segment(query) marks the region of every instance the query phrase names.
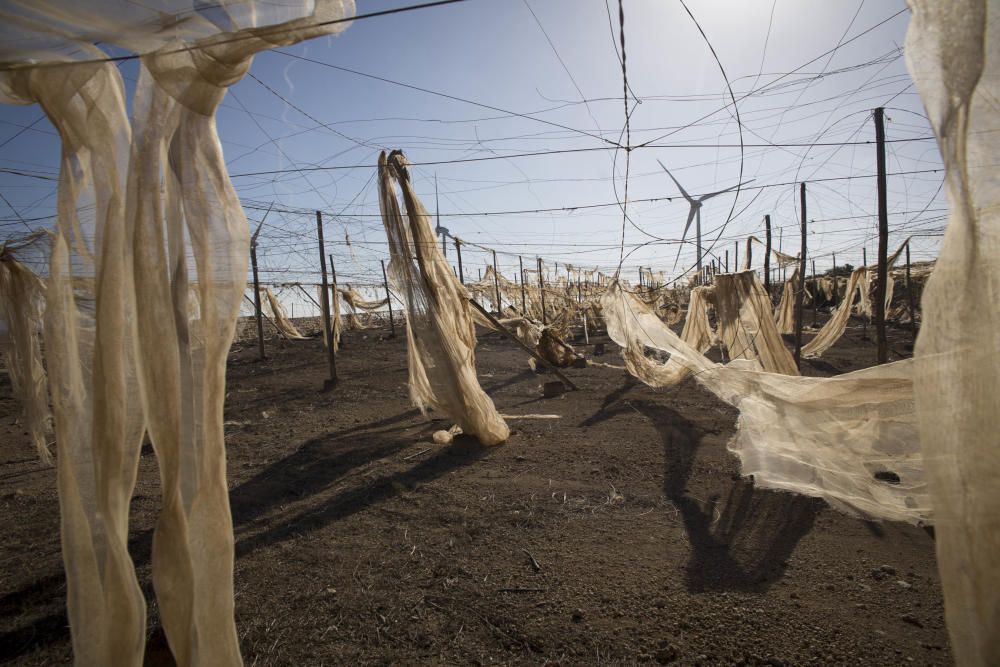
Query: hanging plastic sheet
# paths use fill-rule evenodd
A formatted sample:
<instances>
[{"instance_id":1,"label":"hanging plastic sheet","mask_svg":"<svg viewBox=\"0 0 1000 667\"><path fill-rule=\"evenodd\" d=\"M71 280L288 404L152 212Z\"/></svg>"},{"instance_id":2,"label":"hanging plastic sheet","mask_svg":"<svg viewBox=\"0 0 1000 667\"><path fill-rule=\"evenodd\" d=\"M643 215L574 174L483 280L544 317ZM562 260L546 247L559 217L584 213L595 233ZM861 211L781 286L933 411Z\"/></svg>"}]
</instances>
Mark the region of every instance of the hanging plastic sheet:
<instances>
[{"instance_id":1,"label":"hanging plastic sheet","mask_svg":"<svg viewBox=\"0 0 1000 667\"><path fill-rule=\"evenodd\" d=\"M428 213L416 195L409 177L406 159L400 151L380 155L378 168L380 210L389 241L391 259L389 271L395 291L402 296L406 308L410 394L414 404L422 410L430 408L441 411L455 421L464 433L475 436L485 445L499 444L508 438L509 428L479 384L476 375L474 322L466 293L442 255L435 238ZM396 192L397 186L401 192L406 212L405 217L400 208Z\"/></svg>"},{"instance_id":2,"label":"hanging plastic sheet","mask_svg":"<svg viewBox=\"0 0 1000 667\"><path fill-rule=\"evenodd\" d=\"M637 378L654 387L673 385L689 374L719 398L740 410L737 434L728 446L740 459L743 475L752 475L758 485L819 497L847 512L868 517L921 523L930 520L930 507L925 485L913 404L912 362L903 361L830 378L799 377L756 370L750 361L740 358L725 365L713 363L675 334L640 301L616 284L611 287L602 300L609 336L622 347L628 369ZM648 358L643 351L648 348L670 355L665 363Z\"/></svg>"},{"instance_id":3,"label":"hanging plastic sheet","mask_svg":"<svg viewBox=\"0 0 1000 667\"><path fill-rule=\"evenodd\" d=\"M193 6L189 3L77 2L53 0L33 3L8 3L0 7L0 61L11 65L0 72L0 99L15 104L39 103L59 133L62 144L57 226L48 277L45 337L57 443L62 545L67 579L67 606L77 665L141 665L144 656L145 604L128 551L128 513L145 423L160 464L162 503L153 538L152 576L163 627L172 653L179 665L235 665L241 662L233 615L233 539L226 481L223 424L226 360L246 282L249 233L242 208L227 175L214 117L228 87L242 79L255 53L344 29L354 3L337 1L271 3L254 1ZM125 88L117 68L95 42L131 50L142 57L130 116L126 113Z\"/></svg>"},{"instance_id":4,"label":"hanging plastic sheet","mask_svg":"<svg viewBox=\"0 0 1000 667\"><path fill-rule=\"evenodd\" d=\"M963 666L1000 665L1000 494L996 483L1000 476L1000 394L997 390L1000 367L1000 190L995 163L1000 151L1000 42L995 31L1000 19L1000 3L996 0L911 0L912 17L906 42L907 63L938 140L946 170L945 186L951 214L933 275L929 278L922 297L923 323L915 350L916 405L935 516L937 553L945 600L945 613L956 663Z\"/></svg>"},{"instance_id":5,"label":"hanging plastic sheet","mask_svg":"<svg viewBox=\"0 0 1000 667\"><path fill-rule=\"evenodd\" d=\"M289 340L305 340L307 337L303 335L288 318L286 313L280 302L269 287L262 288L265 297L264 301L266 310L265 314L269 316L271 320L282 335Z\"/></svg>"},{"instance_id":6,"label":"hanging plastic sheet","mask_svg":"<svg viewBox=\"0 0 1000 667\"><path fill-rule=\"evenodd\" d=\"M15 258L20 247L35 245L42 237L46 243L49 237L43 233L41 237L37 234L22 242L0 244L0 327L4 330L6 341L0 340L0 352L4 353L14 395L21 406L23 422L31 437L40 458L46 464L52 464L52 457L45 442L50 423L47 376L43 364L40 337L43 324L45 285L35 273Z\"/></svg>"}]
</instances>

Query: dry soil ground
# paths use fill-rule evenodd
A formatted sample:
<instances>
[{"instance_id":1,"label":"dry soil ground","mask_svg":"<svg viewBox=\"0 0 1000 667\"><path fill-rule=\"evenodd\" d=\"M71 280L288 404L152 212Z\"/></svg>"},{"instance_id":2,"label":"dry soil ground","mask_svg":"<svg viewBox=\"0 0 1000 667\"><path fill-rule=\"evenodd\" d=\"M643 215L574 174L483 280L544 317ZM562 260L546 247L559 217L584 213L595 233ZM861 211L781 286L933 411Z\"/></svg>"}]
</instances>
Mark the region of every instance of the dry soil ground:
<instances>
[{"instance_id":1,"label":"dry soil ground","mask_svg":"<svg viewBox=\"0 0 1000 667\"><path fill-rule=\"evenodd\" d=\"M350 333L339 359L340 385L330 393L319 392L326 367L319 341L269 344L269 360L257 362L253 345L234 347L230 360L226 419L230 485L236 536L236 620L247 665L396 664L830 664L950 664L932 535L917 527L849 518L810 498L757 489L739 476L737 461L726 451L736 414L691 381L670 390L652 391L618 370L599 367L567 370L581 391L542 400L539 385L552 376L530 373L523 353L494 334L482 335L477 355L481 382L504 414L557 413L558 420L513 420L509 443L488 450L461 439L449 447L431 445L430 434L448 423L430 422L408 405L405 341L383 339L384 330ZM54 470L38 463L20 426L6 375L0 377L0 662L35 665L70 662ZM146 446L133 505L131 550L150 599L149 664L170 664L149 584L150 531L160 502L155 458ZM858 368L874 361L874 346L855 328L809 372L824 375ZM893 349L904 351L907 333L892 332ZM610 351L599 361L621 363Z\"/></svg>"}]
</instances>

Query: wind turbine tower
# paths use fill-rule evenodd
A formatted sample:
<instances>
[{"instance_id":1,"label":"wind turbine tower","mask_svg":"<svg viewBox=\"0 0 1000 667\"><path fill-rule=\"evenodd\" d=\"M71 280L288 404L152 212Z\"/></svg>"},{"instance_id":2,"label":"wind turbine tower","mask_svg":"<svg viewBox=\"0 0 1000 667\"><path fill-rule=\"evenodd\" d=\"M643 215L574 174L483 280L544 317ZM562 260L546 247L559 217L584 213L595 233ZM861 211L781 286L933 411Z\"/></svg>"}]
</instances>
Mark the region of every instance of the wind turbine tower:
<instances>
[{"instance_id":1,"label":"wind turbine tower","mask_svg":"<svg viewBox=\"0 0 1000 667\"><path fill-rule=\"evenodd\" d=\"M690 205L689 213L675 261L674 268L677 264L693 219L696 221L696 233L697 267L698 275L701 275L703 255L701 221L701 208L704 202L713 197L729 192L750 182L742 183L723 190L703 195L696 199L692 198L664 165L661 161L657 160L660 165L675 184L682 195Z\"/></svg>"}]
</instances>

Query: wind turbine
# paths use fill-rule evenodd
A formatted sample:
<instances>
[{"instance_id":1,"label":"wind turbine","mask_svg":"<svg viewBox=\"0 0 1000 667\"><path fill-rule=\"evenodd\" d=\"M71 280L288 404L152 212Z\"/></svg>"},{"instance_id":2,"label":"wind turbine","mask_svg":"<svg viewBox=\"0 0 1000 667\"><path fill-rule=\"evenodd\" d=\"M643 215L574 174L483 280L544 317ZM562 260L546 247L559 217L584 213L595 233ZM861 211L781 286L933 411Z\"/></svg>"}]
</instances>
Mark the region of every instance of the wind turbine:
<instances>
[{"instance_id":1,"label":"wind turbine","mask_svg":"<svg viewBox=\"0 0 1000 667\"><path fill-rule=\"evenodd\" d=\"M697 199L693 199L663 164L660 160L656 160L675 184L684 198L690 203L690 209L674 266L676 268L687 234L691 225L692 219L696 220L697 269L699 275L701 274L702 264L702 244L700 211L704 202L713 197L731 191L753 181L748 181L723 190L703 195Z\"/></svg>"}]
</instances>

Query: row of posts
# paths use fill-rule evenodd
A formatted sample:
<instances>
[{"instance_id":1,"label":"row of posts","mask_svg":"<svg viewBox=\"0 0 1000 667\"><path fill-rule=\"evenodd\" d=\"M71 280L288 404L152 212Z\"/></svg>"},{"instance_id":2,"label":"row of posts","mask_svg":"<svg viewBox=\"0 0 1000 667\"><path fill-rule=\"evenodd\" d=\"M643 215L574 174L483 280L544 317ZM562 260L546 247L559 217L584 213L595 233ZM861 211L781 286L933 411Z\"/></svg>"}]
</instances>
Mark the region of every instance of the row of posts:
<instances>
[{"instance_id":1,"label":"row of posts","mask_svg":"<svg viewBox=\"0 0 1000 667\"><path fill-rule=\"evenodd\" d=\"M888 347L886 333L886 297L888 281L888 232L887 182L885 145L884 109L880 107L873 111L876 139L878 237L876 289L874 299L874 316L876 332L876 362L882 364L888 362ZM807 240L807 195L806 183L800 183L800 227L799 280L795 292L795 359L797 366L801 365L803 306L806 282ZM915 304L910 265L910 246L908 240L905 247L906 270L905 276L911 332L914 343L916 338L916 323ZM771 272L769 263L771 251L771 233L770 216L765 216L766 246L764 261L764 280L766 293L771 294ZM833 254L834 305L837 299L837 276L836 255ZM712 260L711 265L705 268L708 274L699 278L706 280L722 266L716 267L716 261ZM734 269L738 268L739 246L737 241L734 257ZM818 293L814 298L813 324L816 324ZM729 254L728 249L725 253L725 271L729 271ZM863 248L862 266L867 266L867 251ZM813 282L818 285L815 264L813 259ZM867 338L867 317L864 322L864 334Z\"/></svg>"},{"instance_id":2,"label":"row of posts","mask_svg":"<svg viewBox=\"0 0 1000 667\"><path fill-rule=\"evenodd\" d=\"M885 327L885 299L888 277L888 236L887 183L885 157L884 108L876 108L874 114L876 137L877 192L879 238L875 305L877 364L887 362L888 350ZM327 268L327 256L324 245L322 211L316 211L322 291L320 307L322 323L326 339L329 376L323 385L326 390L337 383L336 354L334 349L330 297ZM806 280L807 244L807 190L804 181L800 186L800 229L799 282L795 291L795 363L801 365L803 310ZM257 238L270 209L251 238L250 251L254 288L254 304L259 357L264 360L263 326L257 258ZM765 248L763 273L765 290L771 294L771 275L770 262L772 237L770 215L765 215ZM911 329L915 338L916 333L914 300L910 272L910 247L906 244L906 282ZM729 251L725 250L724 263L712 259L710 266L705 266L699 280L706 281L721 269L729 272ZM545 289L541 258L537 258L537 264L542 320L546 325ZM501 312L501 294L496 251L492 250L496 307ZM382 261L383 280L389 311L391 335L395 335L391 296L384 261ZM519 255L522 312L526 312L526 302L523 260ZM460 240L455 238L459 280L465 283ZM734 245L733 270L739 269L739 240ZM836 254L833 257L834 303L837 298ZM333 259L329 256L334 290L338 289ZM817 321L818 289L814 299L813 323ZM751 246L747 243L747 267L751 262ZM866 248L863 248L863 265L867 266ZM813 282L818 285L813 259ZM640 268L639 286L643 286L642 266ZM579 295L582 299L582 288L578 285Z\"/></svg>"}]
</instances>

